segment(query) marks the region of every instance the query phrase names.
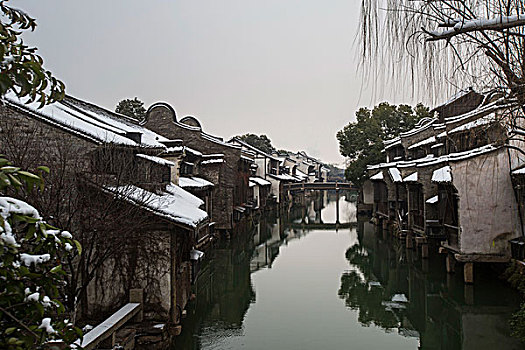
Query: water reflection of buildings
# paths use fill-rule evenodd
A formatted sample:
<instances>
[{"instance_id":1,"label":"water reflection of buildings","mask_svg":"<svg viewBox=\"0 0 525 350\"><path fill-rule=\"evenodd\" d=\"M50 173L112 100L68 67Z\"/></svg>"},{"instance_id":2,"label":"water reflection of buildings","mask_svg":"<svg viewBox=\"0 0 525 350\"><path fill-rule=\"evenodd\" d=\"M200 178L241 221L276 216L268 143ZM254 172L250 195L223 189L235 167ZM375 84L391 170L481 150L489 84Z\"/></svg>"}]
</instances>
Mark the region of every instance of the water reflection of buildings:
<instances>
[{"instance_id":1,"label":"water reflection of buildings","mask_svg":"<svg viewBox=\"0 0 525 350\"><path fill-rule=\"evenodd\" d=\"M367 222L358 222L358 243L347 250L346 256L353 269L342 274L339 294L345 301L347 306L359 311L359 321L365 325L376 325L388 331L396 331L405 336L419 338L420 349L522 349L523 345L518 341L510 337L508 322L510 315L519 306L519 296L491 279L482 277L472 286L465 286L459 276L448 275L440 268L443 263L438 255L428 260L422 260L411 251L406 251L402 245L382 241L374 231L375 227Z\"/></svg>"},{"instance_id":2,"label":"water reflection of buildings","mask_svg":"<svg viewBox=\"0 0 525 350\"><path fill-rule=\"evenodd\" d=\"M230 241L222 243L207 253L207 263L203 264L194 288L196 297L187 317L183 322L184 326L181 336L175 338L174 349L200 349L201 342L208 342L210 338L206 336L206 330L212 328L216 333L220 328L229 336L236 334L241 334L243 321L250 304L255 301L255 294L250 277L250 261L253 248L250 231L236 236ZM199 334L200 341L195 341L194 334Z\"/></svg>"},{"instance_id":3,"label":"water reflection of buildings","mask_svg":"<svg viewBox=\"0 0 525 350\"><path fill-rule=\"evenodd\" d=\"M265 220L256 224L253 239L255 247L250 263L250 270L253 272L265 267L271 267L272 262L274 261L278 254L282 239L284 235L284 231L281 226L279 217L272 220Z\"/></svg>"},{"instance_id":4,"label":"water reflection of buildings","mask_svg":"<svg viewBox=\"0 0 525 350\"><path fill-rule=\"evenodd\" d=\"M251 303L255 302L256 296L250 277L251 273L266 268L270 268L279 254L281 246L287 244L291 241L303 237L309 233L311 228L307 225L302 225L298 228L293 228L293 222L309 222L305 215L313 218L310 224L316 224L315 212L323 208L327 202L325 196L325 201L320 201L316 204L307 203L307 211L300 207L292 207L288 212L264 217L233 235L230 241L224 242L210 250L206 255L206 260L200 269L195 287L196 298L184 322L181 336L175 338L174 348L195 349L206 348L209 341L217 341L221 336L228 337L242 334L242 324L247 311ZM314 229L319 229L322 225L318 223Z\"/></svg>"},{"instance_id":5,"label":"water reflection of buildings","mask_svg":"<svg viewBox=\"0 0 525 350\"><path fill-rule=\"evenodd\" d=\"M271 268L272 264L277 257L279 253L281 245L286 244L291 240L299 238L307 234L307 230L294 229L286 224L282 222L288 219L286 218L273 217L275 218L266 219L261 221L255 225L253 240L255 247L250 264L251 273L264 268Z\"/></svg>"}]
</instances>

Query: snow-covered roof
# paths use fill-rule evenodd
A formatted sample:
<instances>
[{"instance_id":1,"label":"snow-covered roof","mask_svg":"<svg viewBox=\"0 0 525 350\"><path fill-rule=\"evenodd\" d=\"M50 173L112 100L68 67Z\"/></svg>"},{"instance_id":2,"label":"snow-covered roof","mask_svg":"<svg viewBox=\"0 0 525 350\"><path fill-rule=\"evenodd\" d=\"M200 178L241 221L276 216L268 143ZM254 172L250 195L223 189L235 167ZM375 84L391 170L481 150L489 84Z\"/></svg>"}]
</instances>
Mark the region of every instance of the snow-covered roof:
<instances>
[{"instance_id":1,"label":"snow-covered roof","mask_svg":"<svg viewBox=\"0 0 525 350\"><path fill-rule=\"evenodd\" d=\"M272 174L268 174L270 177L275 178L279 180L286 181L296 181L298 180L294 177L290 175L286 174L282 174L276 175Z\"/></svg>"},{"instance_id":2,"label":"snow-covered roof","mask_svg":"<svg viewBox=\"0 0 525 350\"><path fill-rule=\"evenodd\" d=\"M145 159L163 166L175 166L175 163L172 162L168 160L164 159L160 157L147 155L145 154L136 154L137 157Z\"/></svg>"},{"instance_id":3,"label":"snow-covered roof","mask_svg":"<svg viewBox=\"0 0 525 350\"><path fill-rule=\"evenodd\" d=\"M255 182L249 181L249 185L250 189L251 187L255 187L257 184Z\"/></svg>"},{"instance_id":4,"label":"snow-covered roof","mask_svg":"<svg viewBox=\"0 0 525 350\"><path fill-rule=\"evenodd\" d=\"M436 142L436 137L434 136L432 136L428 138L414 144L408 147L409 150L413 149Z\"/></svg>"},{"instance_id":5,"label":"snow-covered roof","mask_svg":"<svg viewBox=\"0 0 525 350\"><path fill-rule=\"evenodd\" d=\"M383 148L388 149L397 145L401 145L401 139L400 137L396 137L396 138L389 140L384 141L383 143L385 147Z\"/></svg>"},{"instance_id":6,"label":"snow-covered roof","mask_svg":"<svg viewBox=\"0 0 525 350\"><path fill-rule=\"evenodd\" d=\"M525 167L523 168L512 171L512 175L521 175L525 174Z\"/></svg>"},{"instance_id":7,"label":"snow-covered roof","mask_svg":"<svg viewBox=\"0 0 525 350\"><path fill-rule=\"evenodd\" d=\"M400 168L413 167L415 166L420 167L437 164L450 161L460 161L497 150L498 147L491 145L486 145L481 147L474 149L462 152L452 153L438 157L431 154L419 159L402 161L383 163L372 165L367 166L367 170L371 170L378 169L394 167Z\"/></svg>"},{"instance_id":8,"label":"snow-covered roof","mask_svg":"<svg viewBox=\"0 0 525 350\"><path fill-rule=\"evenodd\" d=\"M422 118L414 128L408 131L404 132L399 135L402 137L406 137L411 136L420 132L427 129L434 124L438 120L435 118Z\"/></svg>"},{"instance_id":9,"label":"snow-covered roof","mask_svg":"<svg viewBox=\"0 0 525 350\"><path fill-rule=\"evenodd\" d=\"M261 186L270 186L271 184L272 183L262 178L258 177L250 177L249 179L250 181L255 183Z\"/></svg>"},{"instance_id":10,"label":"snow-covered roof","mask_svg":"<svg viewBox=\"0 0 525 350\"><path fill-rule=\"evenodd\" d=\"M178 153L183 151L184 150L184 146L173 146L175 147L170 147L166 148L165 153Z\"/></svg>"},{"instance_id":11,"label":"snow-covered roof","mask_svg":"<svg viewBox=\"0 0 525 350\"><path fill-rule=\"evenodd\" d=\"M276 161L279 161L279 158L273 156L249 144L243 141L236 137L235 137L228 142L231 144L236 144L236 143L241 145L241 147L244 147L258 154Z\"/></svg>"},{"instance_id":12,"label":"snow-covered roof","mask_svg":"<svg viewBox=\"0 0 525 350\"><path fill-rule=\"evenodd\" d=\"M241 156L241 160L242 159L249 162L254 162L254 159L247 156L241 154L240 158Z\"/></svg>"},{"instance_id":13,"label":"snow-covered roof","mask_svg":"<svg viewBox=\"0 0 525 350\"><path fill-rule=\"evenodd\" d=\"M473 92L472 88L466 88L468 89L463 89L457 92L448 99L448 100L441 104L433 108L435 109L432 110L435 110L443 107L450 104L455 101L465 96L471 92Z\"/></svg>"},{"instance_id":14,"label":"snow-covered roof","mask_svg":"<svg viewBox=\"0 0 525 350\"><path fill-rule=\"evenodd\" d=\"M427 162L420 162L416 165L419 167L422 167L430 165L433 165L445 162L451 162L460 161L464 160L495 151L500 148L493 145L486 145L481 147L461 152L447 154L434 159L431 159Z\"/></svg>"},{"instance_id":15,"label":"snow-covered roof","mask_svg":"<svg viewBox=\"0 0 525 350\"><path fill-rule=\"evenodd\" d=\"M296 168L296 177L300 179L300 180L304 180L308 178L308 175L300 170L301 169Z\"/></svg>"},{"instance_id":16,"label":"snow-covered roof","mask_svg":"<svg viewBox=\"0 0 525 350\"><path fill-rule=\"evenodd\" d=\"M378 173L370 177L370 180L383 180L384 178L383 173L384 172L380 171Z\"/></svg>"},{"instance_id":17,"label":"snow-covered roof","mask_svg":"<svg viewBox=\"0 0 525 350\"><path fill-rule=\"evenodd\" d=\"M438 195L436 195L426 200L426 203L430 204L434 204L438 202Z\"/></svg>"},{"instance_id":18,"label":"snow-covered roof","mask_svg":"<svg viewBox=\"0 0 525 350\"><path fill-rule=\"evenodd\" d=\"M202 189L208 188L214 186L214 184L204 179L197 177L185 177L181 176L179 179L179 186L182 188L187 189L185 188Z\"/></svg>"},{"instance_id":19,"label":"snow-covered roof","mask_svg":"<svg viewBox=\"0 0 525 350\"><path fill-rule=\"evenodd\" d=\"M437 135L438 138L444 137L448 134L452 134L472 129L481 126L487 125L492 123L496 121L496 117L495 113L491 113L491 114L485 116L454 128L447 132L443 132Z\"/></svg>"},{"instance_id":20,"label":"snow-covered roof","mask_svg":"<svg viewBox=\"0 0 525 350\"><path fill-rule=\"evenodd\" d=\"M35 102L27 104L13 93L9 92L3 98L7 104L21 110L29 113L36 118L42 120L67 131L87 138L96 142L113 143L121 145L151 147L166 149L160 141L166 141L168 139L148 129L133 123L124 117L120 118L117 114L89 104L76 105L66 102L66 100L47 105L39 109L39 103ZM141 140L140 144L125 135L132 133L141 133Z\"/></svg>"},{"instance_id":21,"label":"snow-covered roof","mask_svg":"<svg viewBox=\"0 0 525 350\"><path fill-rule=\"evenodd\" d=\"M193 228L208 218L207 212L198 208L205 203L200 199L176 185L170 183L161 194L154 193L132 185L113 187L107 187L106 189L129 202L139 206L171 221L189 226Z\"/></svg>"},{"instance_id":22,"label":"snow-covered roof","mask_svg":"<svg viewBox=\"0 0 525 350\"><path fill-rule=\"evenodd\" d=\"M452 182L452 178L451 167L447 165L434 171L431 179L433 182L442 183L448 183Z\"/></svg>"},{"instance_id":23,"label":"snow-covered roof","mask_svg":"<svg viewBox=\"0 0 525 350\"><path fill-rule=\"evenodd\" d=\"M418 180L418 173L416 172L413 173L407 176L402 180L405 182L417 182Z\"/></svg>"},{"instance_id":24,"label":"snow-covered roof","mask_svg":"<svg viewBox=\"0 0 525 350\"><path fill-rule=\"evenodd\" d=\"M199 164L203 165L212 164L217 164L224 163L224 159L211 159L203 161Z\"/></svg>"},{"instance_id":25,"label":"snow-covered roof","mask_svg":"<svg viewBox=\"0 0 525 350\"><path fill-rule=\"evenodd\" d=\"M389 168L388 171L391 178L393 182L403 182L403 180L400 172L399 169L395 168Z\"/></svg>"},{"instance_id":26,"label":"snow-covered roof","mask_svg":"<svg viewBox=\"0 0 525 350\"><path fill-rule=\"evenodd\" d=\"M224 146L231 148L240 149L240 146L235 145L230 143L224 142L221 138L205 133L201 131L201 134L202 138ZM178 124L183 125L185 124L178 123Z\"/></svg>"},{"instance_id":27,"label":"snow-covered roof","mask_svg":"<svg viewBox=\"0 0 525 350\"><path fill-rule=\"evenodd\" d=\"M202 157L203 154L200 152L196 150L186 146L184 146L183 149L185 152L189 153L198 157Z\"/></svg>"}]
</instances>

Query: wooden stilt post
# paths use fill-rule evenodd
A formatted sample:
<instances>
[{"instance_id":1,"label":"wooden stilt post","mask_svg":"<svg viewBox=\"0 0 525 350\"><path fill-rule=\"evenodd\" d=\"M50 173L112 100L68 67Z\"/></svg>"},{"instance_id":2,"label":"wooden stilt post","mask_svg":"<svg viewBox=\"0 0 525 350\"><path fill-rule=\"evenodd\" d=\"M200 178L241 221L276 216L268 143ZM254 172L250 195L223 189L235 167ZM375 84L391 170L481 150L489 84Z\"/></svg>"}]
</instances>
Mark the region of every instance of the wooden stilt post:
<instances>
[{"instance_id":1,"label":"wooden stilt post","mask_svg":"<svg viewBox=\"0 0 525 350\"><path fill-rule=\"evenodd\" d=\"M423 272L427 273L429 270L429 261L428 259L424 259L423 261L422 259L422 268Z\"/></svg>"},{"instance_id":2,"label":"wooden stilt post","mask_svg":"<svg viewBox=\"0 0 525 350\"><path fill-rule=\"evenodd\" d=\"M412 236L413 234L411 230L410 229L406 236L406 248L409 249L413 249L413 238Z\"/></svg>"},{"instance_id":3,"label":"wooden stilt post","mask_svg":"<svg viewBox=\"0 0 525 350\"><path fill-rule=\"evenodd\" d=\"M474 282L474 265L472 262L468 262L464 264L464 269L463 267L464 273L464 282L467 284L473 284Z\"/></svg>"},{"instance_id":4,"label":"wooden stilt post","mask_svg":"<svg viewBox=\"0 0 525 350\"><path fill-rule=\"evenodd\" d=\"M455 271L455 264L456 262L454 257L453 254L449 253L448 252L446 259L446 267L447 273L454 273Z\"/></svg>"},{"instance_id":5,"label":"wooden stilt post","mask_svg":"<svg viewBox=\"0 0 525 350\"><path fill-rule=\"evenodd\" d=\"M428 259L429 255L429 248L427 243L423 243L421 246L421 257L424 259Z\"/></svg>"},{"instance_id":6,"label":"wooden stilt post","mask_svg":"<svg viewBox=\"0 0 525 350\"><path fill-rule=\"evenodd\" d=\"M448 273L446 276L446 285L448 290L452 290L454 283L454 279L453 281L454 276L452 274Z\"/></svg>"},{"instance_id":7,"label":"wooden stilt post","mask_svg":"<svg viewBox=\"0 0 525 350\"><path fill-rule=\"evenodd\" d=\"M340 189L336 188L336 223L338 224L340 223L339 206L339 190ZM336 185L337 187L337 184Z\"/></svg>"},{"instance_id":8,"label":"wooden stilt post","mask_svg":"<svg viewBox=\"0 0 525 350\"><path fill-rule=\"evenodd\" d=\"M465 284L464 287L464 295L465 303L468 305L473 305L474 303L474 286L470 284Z\"/></svg>"}]
</instances>

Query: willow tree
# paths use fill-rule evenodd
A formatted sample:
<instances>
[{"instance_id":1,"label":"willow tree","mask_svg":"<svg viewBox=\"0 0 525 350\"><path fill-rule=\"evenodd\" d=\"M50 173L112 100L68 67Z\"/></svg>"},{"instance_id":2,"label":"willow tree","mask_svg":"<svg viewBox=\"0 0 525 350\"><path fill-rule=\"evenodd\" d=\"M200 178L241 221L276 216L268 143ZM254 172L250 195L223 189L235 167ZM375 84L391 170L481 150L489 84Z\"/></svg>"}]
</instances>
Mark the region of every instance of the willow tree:
<instances>
[{"instance_id":1,"label":"willow tree","mask_svg":"<svg viewBox=\"0 0 525 350\"><path fill-rule=\"evenodd\" d=\"M360 40L365 71L370 78L386 78L411 87L413 94L416 90L423 91L430 98L438 97L447 92L468 86L476 87L481 90L492 88L504 90L510 98L518 99L521 106L525 104L525 0L426 0L422 1L410 0L362 0Z\"/></svg>"}]
</instances>

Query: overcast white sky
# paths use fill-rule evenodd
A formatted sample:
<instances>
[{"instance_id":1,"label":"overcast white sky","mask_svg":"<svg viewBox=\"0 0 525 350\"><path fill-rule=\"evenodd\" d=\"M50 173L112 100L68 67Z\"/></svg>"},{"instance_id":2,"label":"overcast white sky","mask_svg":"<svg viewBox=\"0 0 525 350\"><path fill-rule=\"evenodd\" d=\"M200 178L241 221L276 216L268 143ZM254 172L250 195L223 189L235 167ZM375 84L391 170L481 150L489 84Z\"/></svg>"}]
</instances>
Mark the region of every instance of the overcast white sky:
<instances>
[{"instance_id":1,"label":"overcast white sky","mask_svg":"<svg viewBox=\"0 0 525 350\"><path fill-rule=\"evenodd\" d=\"M37 19L38 26L35 32L26 37L27 42L38 47L47 67L66 83L68 93L114 110L119 100L136 96L148 105L158 101L169 102L176 110L179 118L191 114L199 119L205 131L225 138L244 133L266 134L277 148L304 150L326 162L341 162L335 133L352 120L359 106L372 106L380 101L411 102L410 96L394 96L393 89L384 88L372 98L371 89L364 88L356 70L358 61L353 44L358 24L360 0L108 0L73 1L69 0L12 0L11 5L22 8Z\"/></svg>"}]
</instances>

